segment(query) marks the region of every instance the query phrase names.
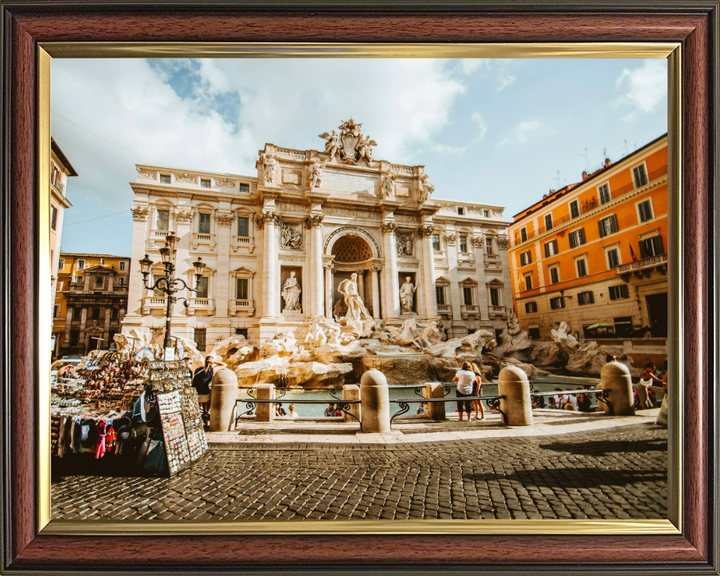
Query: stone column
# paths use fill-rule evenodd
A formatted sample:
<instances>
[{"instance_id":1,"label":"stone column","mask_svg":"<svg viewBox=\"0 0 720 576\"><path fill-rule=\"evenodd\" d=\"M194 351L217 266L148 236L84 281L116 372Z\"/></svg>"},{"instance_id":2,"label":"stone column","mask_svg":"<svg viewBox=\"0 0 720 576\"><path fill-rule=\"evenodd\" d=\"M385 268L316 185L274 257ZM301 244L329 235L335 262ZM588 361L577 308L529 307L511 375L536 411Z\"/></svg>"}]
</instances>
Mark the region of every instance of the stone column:
<instances>
[{"instance_id":1,"label":"stone column","mask_svg":"<svg viewBox=\"0 0 720 576\"><path fill-rule=\"evenodd\" d=\"M334 270L331 263L325 263L325 290L324 294L325 300L325 318L332 318L333 304L334 279L333 274Z\"/></svg>"},{"instance_id":2,"label":"stone column","mask_svg":"<svg viewBox=\"0 0 720 576\"><path fill-rule=\"evenodd\" d=\"M390 412L389 393L386 376L381 372L373 369L365 372L361 379L360 392L361 390L361 407L363 420L362 427L363 432L370 433L387 433L391 431L390 422Z\"/></svg>"},{"instance_id":3,"label":"stone column","mask_svg":"<svg viewBox=\"0 0 720 576\"><path fill-rule=\"evenodd\" d=\"M69 341L72 321L73 313L73 308L66 304L66 318L65 329L64 334L65 334L63 343L65 347L69 347Z\"/></svg>"},{"instance_id":4,"label":"stone column","mask_svg":"<svg viewBox=\"0 0 720 576\"><path fill-rule=\"evenodd\" d=\"M230 244L231 227L234 220L232 214L218 214L217 219L217 270L215 282L215 317L221 325L224 324L229 329L228 311L230 298L230 278L229 274Z\"/></svg>"},{"instance_id":5,"label":"stone column","mask_svg":"<svg viewBox=\"0 0 720 576\"><path fill-rule=\"evenodd\" d=\"M432 244L432 235L435 228L431 225L426 225L418 228L418 234L421 239L422 253L423 288L424 302L425 306L424 315L427 318L436 318L438 315L435 288L435 279L434 254Z\"/></svg>"},{"instance_id":6,"label":"stone column","mask_svg":"<svg viewBox=\"0 0 720 576\"><path fill-rule=\"evenodd\" d=\"M504 415L504 424L512 426L524 426L533 425L532 404L530 394L529 383L527 375L523 370L517 367L511 366L501 370L498 379L498 389L499 395L505 397L500 399L500 408Z\"/></svg>"},{"instance_id":7,"label":"stone column","mask_svg":"<svg viewBox=\"0 0 720 576\"><path fill-rule=\"evenodd\" d=\"M239 393L237 375L231 370L226 368L217 372L214 376L212 382L211 396L210 423L209 427L211 431L228 431L234 428L234 421L236 409L236 404Z\"/></svg>"},{"instance_id":8,"label":"stone column","mask_svg":"<svg viewBox=\"0 0 720 576\"><path fill-rule=\"evenodd\" d=\"M461 290L459 284L457 250L456 244L457 240L457 235L453 232L448 232L446 239L446 247L449 271L448 272L450 282L449 291L450 302L452 309L452 320L450 324L447 328L449 338L461 337L467 334L465 327L465 323L462 319L462 305L463 303Z\"/></svg>"},{"instance_id":9,"label":"stone column","mask_svg":"<svg viewBox=\"0 0 720 576\"><path fill-rule=\"evenodd\" d=\"M113 308L109 307L105 309L104 331L103 336L105 343L105 349L109 348L110 344L109 337L112 309ZM98 348L102 348L101 347L99 342Z\"/></svg>"},{"instance_id":10,"label":"stone column","mask_svg":"<svg viewBox=\"0 0 720 576\"><path fill-rule=\"evenodd\" d=\"M133 215L133 234L132 238L130 274L128 282L128 295L127 318L135 317L136 323L141 325L142 304L144 289L142 285L142 276L139 263L144 257L146 253L146 245L148 229L148 214L149 210L146 205L136 205L131 208Z\"/></svg>"},{"instance_id":11,"label":"stone column","mask_svg":"<svg viewBox=\"0 0 720 576\"><path fill-rule=\"evenodd\" d=\"M380 268L374 266L371 273L372 275L372 315L375 320L380 319L380 297L379 280Z\"/></svg>"},{"instance_id":12,"label":"stone column","mask_svg":"<svg viewBox=\"0 0 720 576\"><path fill-rule=\"evenodd\" d=\"M425 405L424 415L432 420L446 420L446 410L444 402L430 402ZM423 398L436 398L440 399L445 397L443 384L438 382L432 382L430 383L425 383L423 389Z\"/></svg>"},{"instance_id":13,"label":"stone column","mask_svg":"<svg viewBox=\"0 0 720 576\"><path fill-rule=\"evenodd\" d=\"M256 421L267 422L271 422L274 420L275 412L275 406L271 403L258 403L256 406ZM275 384L261 384L255 387L257 400L275 400Z\"/></svg>"},{"instance_id":14,"label":"stone column","mask_svg":"<svg viewBox=\"0 0 720 576\"><path fill-rule=\"evenodd\" d=\"M601 369L601 384L597 387L602 390L605 399L598 402L606 414L619 416L630 415L635 415L633 387L630 372L626 365L619 362L611 362L605 364Z\"/></svg>"},{"instance_id":15,"label":"stone column","mask_svg":"<svg viewBox=\"0 0 720 576\"><path fill-rule=\"evenodd\" d=\"M400 312L399 299L399 284L397 262L397 252L395 231L398 226L393 222L383 224L382 229L384 236L385 260L385 287L384 294L385 300L383 310L386 319L399 319Z\"/></svg>"},{"instance_id":16,"label":"stone column","mask_svg":"<svg viewBox=\"0 0 720 576\"><path fill-rule=\"evenodd\" d=\"M87 316L88 310L87 306L84 306L81 310L80 327L80 331L78 339L78 346L85 347L85 332L87 320Z\"/></svg>"},{"instance_id":17,"label":"stone column","mask_svg":"<svg viewBox=\"0 0 720 576\"><path fill-rule=\"evenodd\" d=\"M490 316L490 309L491 303L486 280L488 280L485 272L483 247L484 245L483 239L479 237L473 237L471 241L473 245L475 262L477 287L477 302L480 315L480 324L482 325L483 319L489 320Z\"/></svg>"},{"instance_id":18,"label":"stone column","mask_svg":"<svg viewBox=\"0 0 720 576\"><path fill-rule=\"evenodd\" d=\"M350 401L355 401L360 400L360 388L356 385L344 385L342 395L343 400ZM361 404L352 404L347 408L347 412L355 416L354 418L346 413L343 414L343 418L345 422L357 422L361 421Z\"/></svg>"},{"instance_id":19,"label":"stone column","mask_svg":"<svg viewBox=\"0 0 720 576\"><path fill-rule=\"evenodd\" d=\"M502 268L503 287L504 289L503 302L506 312L509 312L513 307L513 295L511 271L509 263L508 246L508 240L504 237L498 237L497 241L500 264ZM539 278L543 278L542 273Z\"/></svg>"},{"instance_id":20,"label":"stone column","mask_svg":"<svg viewBox=\"0 0 720 576\"><path fill-rule=\"evenodd\" d=\"M358 289L358 293L361 299L365 302L366 301L365 294L365 277L366 271L361 269L358 273L358 283L357 281Z\"/></svg>"},{"instance_id":21,"label":"stone column","mask_svg":"<svg viewBox=\"0 0 720 576\"><path fill-rule=\"evenodd\" d=\"M277 234L279 218L276 213L267 212L255 219L259 227L264 228L264 236L263 249L264 247L263 284L262 288L263 294L263 316L275 317L279 315L280 286L278 252L278 236Z\"/></svg>"},{"instance_id":22,"label":"stone column","mask_svg":"<svg viewBox=\"0 0 720 576\"><path fill-rule=\"evenodd\" d=\"M311 316L319 315L323 315L324 311L323 280L322 243L322 215L315 215L305 219L306 228L310 229L310 288L309 311Z\"/></svg>"},{"instance_id":23,"label":"stone column","mask_svg":"<svg viewBox=\"0 0 720 576\"><path fill-rule=\"evenodd\" d=\"M176 265L176 276L190 283L193 289L195 281L194 270L190 271L192 267L191 262L197 259L196 255L191 254L192 224L193 213L190 206L181 206L176 208L174 215L175 225L175 235L180 238L177 246ZM175 335L185 337L192 341L194 337L193 329L187 326L187 313L184 306L173 306L173 322L172 331ZM184 295L189 299L194 297L195 293L187 291Z\"/></svg>"}]
</instances>

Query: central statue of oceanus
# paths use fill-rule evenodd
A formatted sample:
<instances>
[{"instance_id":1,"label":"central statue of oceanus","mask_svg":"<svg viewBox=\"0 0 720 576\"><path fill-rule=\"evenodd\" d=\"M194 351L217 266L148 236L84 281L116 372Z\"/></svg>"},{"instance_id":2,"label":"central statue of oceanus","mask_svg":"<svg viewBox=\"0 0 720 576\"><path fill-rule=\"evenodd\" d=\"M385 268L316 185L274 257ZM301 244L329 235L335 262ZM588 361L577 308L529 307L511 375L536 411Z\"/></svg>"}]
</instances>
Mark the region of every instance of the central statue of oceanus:
<instances>
[{"instance_id":1,"label":"central statue of oceanus","mask_svg":"<svg viewBox=\"0 0 720 576\"><path fill-rule=\"evenodd\" d=\"M357 274L353 273L350 279L346 279L341 282L338 287L338 291L344 296L344 303L347 308L346 315L340 319L340 323L346 326L351 327L357 332L359 336L368 336L375 326L374 322L363 302L358 292L357 283Z\"/></svg>"}]
</instances>

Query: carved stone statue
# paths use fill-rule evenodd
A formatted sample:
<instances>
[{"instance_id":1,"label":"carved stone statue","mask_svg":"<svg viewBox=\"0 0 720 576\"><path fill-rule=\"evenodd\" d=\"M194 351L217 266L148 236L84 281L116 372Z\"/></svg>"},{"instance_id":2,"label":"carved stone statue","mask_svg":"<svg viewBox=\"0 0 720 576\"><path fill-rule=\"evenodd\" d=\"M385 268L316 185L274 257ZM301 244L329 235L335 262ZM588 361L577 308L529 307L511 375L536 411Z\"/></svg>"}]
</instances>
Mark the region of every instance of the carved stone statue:
<instances>
[{"instance_id":1,"label":"carved stone statue","mask_svg":"<svg viewBox=\"0 0 720 576\"><path fill-rule=\"evenodd\" d=\"M423 203L430 199L429 198L434 190L434 185L429 182L427 174L423 173L420 177L421 182L420 184L421 196L420 200L422 204Z\"/></svg>"},{"instance_id":2,"label":"carved stone statue","mask_svg":"<svg viewBox=\"0 0 720 576\"><path fill-rule=\"evenodd\" d=\"M318 136L326 140L325 149L326 153L330 154L330 161L334 158L338 151L340 146L338 137L335 130L333 130L331 135L326 132Z\"/></svg>"},{"instance_id":3,"label":"carved stone statue","mask_svg":"<svg viewBox=\"0 0 720 576\"><path fill-rule=\"evenodd\" d=\"M395 193L395 182L396 176L391 174L390 174L383 177L382 183L382 187L384 196L389 197L393 196Z\"/></svg>"},{"instance_id":4,"label":"carved stone statue","mask_svg":"<svg viewBox=\"0 0 720 576\"><path fill-rule=\"evenodd\" d=\"M359 160L365 158L368 162L372 161L372 147L377 145L375 141L371 140L369 136L364 136L361 134L358 141L357 148L359 156Z\"/></svg>"},{"instance_id":5,"label":"carved stone statue","mask_svg":"<svg viewBox=\"0 0 720 576\"><path fill-rule=\"evenodd\" d=\"M409 257L413 256L413 240L412 235L408 234L400 234L397 238L397 255L403 257Z\"/></svg>"},{"instance_id":6,"label":"carved stone statue","mask_svg":"<svg viewBox=\"0 0 720 576\"><path fill-rule=\"evenodd\" d=\"M404 313L413 313L414 297L417 287L411 281L411 277L406 277L405 283L401 286L400 290L401 312Z\"/></svg>"},{"instance_id":7,"label":"carved stone statue","mask_svg":"<svg viewBox=\"0 0 720 576\"><path fill-rule=\"evenodd\" d=\"M261 159L263 164L264 174L264 184L270 184L274 183L276 170L277 162L273 157L266 153L261 153Z\"/></svg>"},{"instance_id":8,"label":"carved stone statue","mask_svg":"<svg viewBox=\"0 0 720 576\"><path fill-rule=\"evenodd\" d=\"M283 310L285 312L301 311L300 297L301 289L298 281L295 276L296 272L292 271L289 278L285 282L282 289L281 295L285 303Z\"/></svg>"},{"instance_id":9,"label":"carved stone statue","mask_svg":"<svg viewBox=\"0 0 720 576\"><path fill-rule=\"evenodd\" d=\"M310 184L311 188L318 188L320 187L323 175L323 167L321 163L316 161L311 165L310 170Z\"/></svg>"},{"instance_id":10,"label":"carved stone statue","mask_svg":"<svg viewBox=\"0 0 720 576\"><path fill-rule=\"evenodd\" d=\"M299 230L296 229L292 226L287 224L283 224L281 236L281 245L283 248L296 249L302 249L302 235Z\"/></svg>"},{"instance_id":11,"label":"carved stone statue","mask_svg":"<svg viewBox=\"0 0 720 576\"><path fill-rule=\"evenodd\" d=\"M361 336L368 336L371 328L374 327L374 323L358 292L357 283L357 274L353 273L350 279L343 280L338 286L338 290L344 297L344 302L347 307L347 311L345 316L342 320L346 326L350 326Z\"/></svg>"}]
</instances>

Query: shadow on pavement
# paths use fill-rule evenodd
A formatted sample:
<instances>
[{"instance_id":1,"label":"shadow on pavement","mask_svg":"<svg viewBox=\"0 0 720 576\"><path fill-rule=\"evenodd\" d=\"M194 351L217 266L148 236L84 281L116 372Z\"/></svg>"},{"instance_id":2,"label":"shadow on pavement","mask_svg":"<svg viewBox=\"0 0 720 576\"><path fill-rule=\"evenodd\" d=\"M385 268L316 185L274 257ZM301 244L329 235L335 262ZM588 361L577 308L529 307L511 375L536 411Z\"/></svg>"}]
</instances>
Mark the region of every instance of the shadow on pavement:
<instances>
[{"instance_id":1,"label":"shadow on pavement","mask_svg":"<svg viewBox=\"0 0 720 576\"><path fill-rule=\"evenodd\" d=\"M554 488L593 488L601 486L623 486L631 484L640 484L648 482L667 481L667 471L660 469L652 469L631 471L615 470L589 467L587 468L564 468L540 470L517 470L509 474L491 473L470 474L462 476L465 480L492 483L502 480L517 481L526 487L530 486Z\"/></svg>"},{"instance_id":2,"label":"shadow on pavement","mask_svg":"<svg viewBox=\"0 0 720 576\"><path fill-rule=\"evenodd\" d=\"M668 448L667 439L653 439L651 440L641 440L637 441L625 440L609 441L605 440L599 441L587 441L579 443L570 443L556 442L540 445L539 448L560 452L581 455L595 455L599 456L614 453L623 453L657 451L666 452Z\"/></svg>"}]
</instances>

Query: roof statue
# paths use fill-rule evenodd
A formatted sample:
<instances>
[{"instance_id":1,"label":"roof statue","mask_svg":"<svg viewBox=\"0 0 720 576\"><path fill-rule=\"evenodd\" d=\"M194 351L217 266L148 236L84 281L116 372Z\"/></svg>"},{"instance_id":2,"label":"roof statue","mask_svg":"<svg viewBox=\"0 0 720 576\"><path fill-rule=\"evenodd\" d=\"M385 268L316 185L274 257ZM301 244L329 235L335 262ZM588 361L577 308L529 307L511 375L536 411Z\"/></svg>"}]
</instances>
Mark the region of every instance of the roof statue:
<instances>
[{"instance_id":1,"label":"roof statue","mask_svg":"<svg viewBox=\"0 0 720 576\"><path fill-rule=\"evenodd\" d=\"M334 129L331 134L326 132L318 136L326 140L325 149L331 160L337 155L343 161L351 163L356 163L364 158L368 162L372 161L372 147L378 144L368 136L361 133L361 128L362 124L356 122L351 118L347 121L342 121L339 127L340 133L339 137Z\"/></svg>"}]
</instances>

